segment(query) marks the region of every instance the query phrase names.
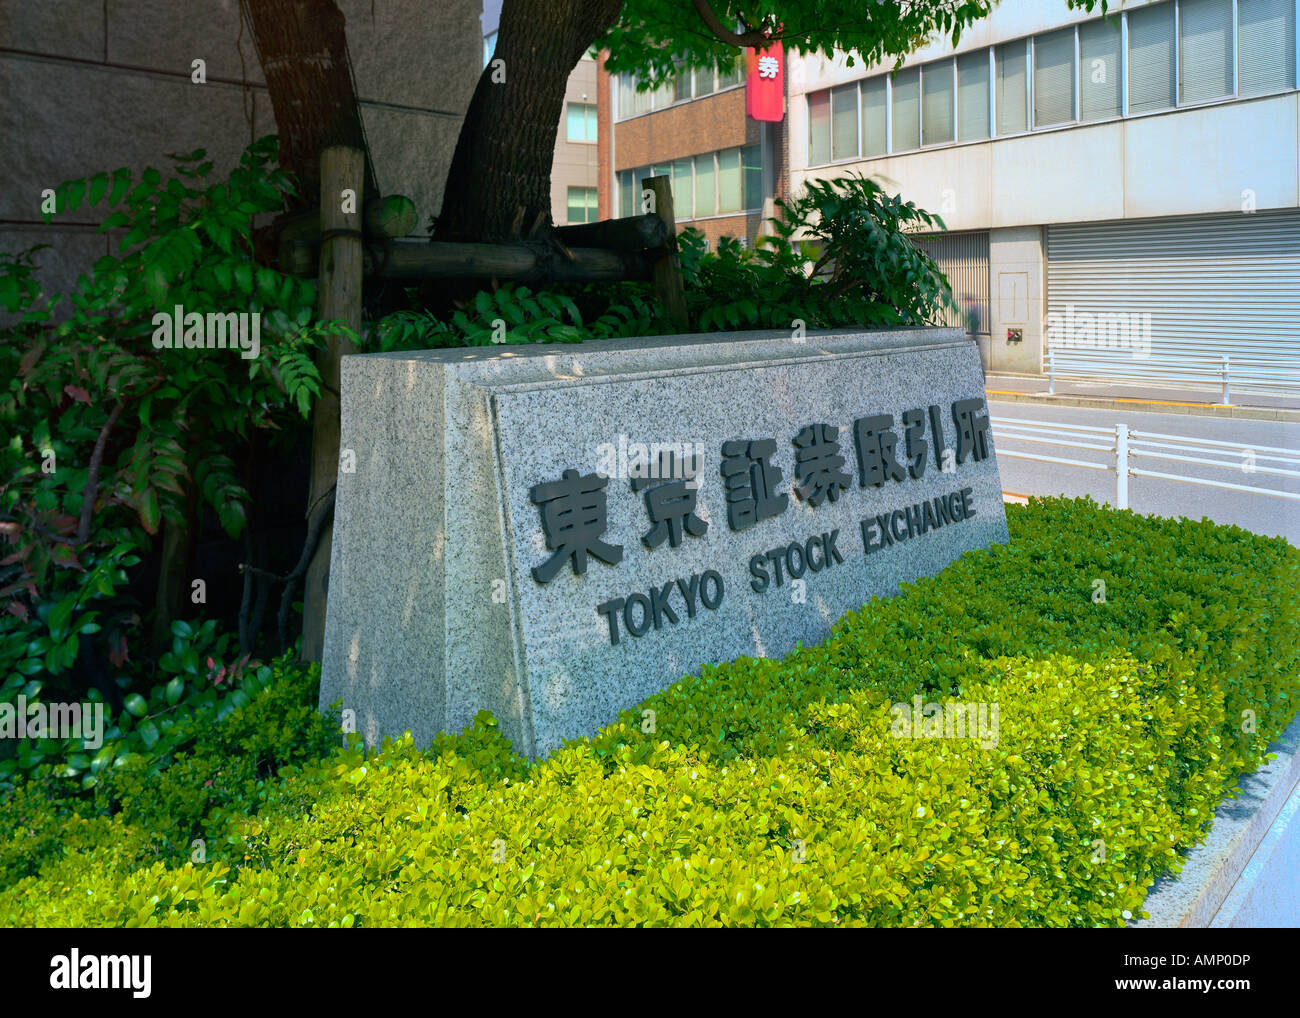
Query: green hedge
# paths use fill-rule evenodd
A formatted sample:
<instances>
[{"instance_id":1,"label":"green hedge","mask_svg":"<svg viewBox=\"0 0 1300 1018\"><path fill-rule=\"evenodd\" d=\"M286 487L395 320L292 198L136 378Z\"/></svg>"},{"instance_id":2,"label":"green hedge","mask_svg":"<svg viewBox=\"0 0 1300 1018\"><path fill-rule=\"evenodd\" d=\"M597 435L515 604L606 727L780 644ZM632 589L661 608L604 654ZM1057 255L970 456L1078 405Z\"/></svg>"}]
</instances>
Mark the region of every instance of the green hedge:
<instances>
[{"instance_id":1,"label":"green hedge","mask_svg":"<svg viewBox=\"0 0 1300 1018\"><path fill-rule=\"evenodd\" d=\"M0 922L6 925L986 925L1115 926L1139 912L1149 884L1198 840L1239 773L1255 769L1300 705L1300 554L1286 542L1204 522L1161 520L1101 509L1089 500L1050 499L1008 509L1012 543L969 554L944 572L844 617L827 641L778 661L744 659L683 679L598 732L533 765L513 754L489 717L422 752L405 739L366 755L357 744L321 756L301 725L273 721L287 711L306 711L315 692L311 677L279 681L219 724L161 773L130 784L132 770L75 807L53 803L33 784L20 786L4 811L0 863ZM893 737L891 705L919 697L999 706L996 746L965 739ZM241 763L241 737L269 770ZM206 841L207 862L186 861L196 837Z\"/></svg>"}]
</instances>

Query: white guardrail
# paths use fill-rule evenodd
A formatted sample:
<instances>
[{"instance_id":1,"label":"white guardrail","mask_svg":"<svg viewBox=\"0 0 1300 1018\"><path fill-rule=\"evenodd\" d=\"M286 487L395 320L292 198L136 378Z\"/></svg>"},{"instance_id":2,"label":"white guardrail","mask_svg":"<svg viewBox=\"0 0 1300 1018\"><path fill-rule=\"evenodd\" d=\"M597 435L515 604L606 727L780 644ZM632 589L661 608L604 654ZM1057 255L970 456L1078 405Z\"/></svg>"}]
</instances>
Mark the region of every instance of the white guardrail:
<instances>
[{"instance_id":1,"label":"white guardrail","mask_svg":"<svg viewBox=\"0 0 1300 1018\"><path fill-rule=\"evenodd\" d=\"M1229 405L1232 389L1282 396L1300 396L1300 365L1293 356L1254 357L1168 356L1152 355L1147 357L1119 356L1073 350L1048 349L1045 368L1049 381L1048 394L1054 394L1057 377L1133 384L1164 385L1172 384L1185 387L1220 389L1222 405Z\"/></svg>"},{"instance_id":2,"label":"white guardrail","mask_svg":"<svg viewBox=\"0 0 1300 1018\"><path fill-rule=\"evenodd\" d=\"M1252 445L1134 430L1121 423L1111 427L1091 426L994 416L990 418L995 439L999 441L997 456L1024 459L1112 472L1116 475L1116 509L1129 509L1129 477L1147 477L1298 501L1300 493L1151 470L1131 465L1133 460L1166 460L1234 470L1238 472L1300 478L1300 470L1264 465L1263 461L1300 467L1300 451L1268 446ZM1114 454L1112 459L1101 462L1057 457L1004 448L1002 440L1093 450Z\"/></svg>"}]
</instances>

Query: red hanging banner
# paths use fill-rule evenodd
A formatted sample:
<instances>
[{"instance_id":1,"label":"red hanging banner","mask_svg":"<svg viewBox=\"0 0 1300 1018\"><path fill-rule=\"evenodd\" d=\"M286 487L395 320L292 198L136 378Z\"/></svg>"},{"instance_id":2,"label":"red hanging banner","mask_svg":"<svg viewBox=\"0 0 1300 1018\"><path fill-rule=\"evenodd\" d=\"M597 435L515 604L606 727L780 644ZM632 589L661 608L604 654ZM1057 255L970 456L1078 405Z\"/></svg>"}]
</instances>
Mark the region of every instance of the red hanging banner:
<instances>
[{"instance_id":1,"label":"red hanging banner","mask_svg":"<svg viewBox=\"0 0 1300 1018\"><path fill-rule=\"evenodd\" d=\"M784 56L782 43L778 40L762 50L751 49L747 51L746 113L752 120L780 122L784 115Z\"/></svg>"}]
</instances>

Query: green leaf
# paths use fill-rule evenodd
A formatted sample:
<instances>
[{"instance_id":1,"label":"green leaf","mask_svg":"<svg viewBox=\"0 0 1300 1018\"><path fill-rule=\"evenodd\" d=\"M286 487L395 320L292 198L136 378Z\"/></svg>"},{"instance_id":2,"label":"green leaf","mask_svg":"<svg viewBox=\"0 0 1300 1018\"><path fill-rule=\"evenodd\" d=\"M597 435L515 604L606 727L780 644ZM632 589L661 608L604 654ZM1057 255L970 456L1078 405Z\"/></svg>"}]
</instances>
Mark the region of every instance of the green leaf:
<instances>
[{"instance_id":1,"label":"green leaf","mask_svg":"<svg viewBox=\"0 0 1300 1018\"><path fill-rule=\"evenodd\" d=\"M139 516L142 525L150 535L157 534L161 520L161 511L156 489L151 486L145 489L140 499Z\"/></svg>"},{"instance_id":2,"label":"green leaf","mask_svg":"<svg viewBox=\"0 0 1300 1018\"><path fill-rule=\"evenodd\" d=\"M107 173L98 173L91 179L87 201L88 205L95 206L108 190L110 179Z\"/></svg>"},{"instance_id":3,"label":"green leaf","mask_svg":"<svg viewBox=\"0 0 1300 1018\"><path fill-rule=\"evenodd\" d=\"M137 693L133 693L124 698L124 707L129 713L138 718L142 717L146 714L148 707L147 702L144 697Z\"/></svg>"},{"instance_id":4,"label":"green leaf","mask_svg":"<svg viewBox=\"0 0 1300 1018\"><path fill-rule=\"evenodd\" d=\"M158 742L160 738L159 730L154 722L152 720L141 723L137 728L136 731L144 744L146 749L152 749Z\"/></svg>"},{"instance_id":5,"label":"green leaf","mask_svg":"<svg viewBox=\"0 0 1300 1018\"><path fill-rule=\"evenodd\" d=\"M131 174L129 170L122 168L114 171L112 190L109 197L109 205L114 206L118 204L130 186L131 180Z\"/></svg>"}]
</instances>

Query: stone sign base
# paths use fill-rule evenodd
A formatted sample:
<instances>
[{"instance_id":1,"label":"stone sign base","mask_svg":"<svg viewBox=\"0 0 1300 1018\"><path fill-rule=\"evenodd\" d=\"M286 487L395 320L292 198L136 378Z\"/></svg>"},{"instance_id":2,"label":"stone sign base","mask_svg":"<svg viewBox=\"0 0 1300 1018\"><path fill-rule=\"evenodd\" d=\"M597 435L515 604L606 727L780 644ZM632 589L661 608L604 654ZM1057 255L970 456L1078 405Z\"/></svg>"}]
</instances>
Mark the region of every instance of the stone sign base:
<instances>
[{"instance_id":1,"label":"stone sign base","mask_svg":"<svg viewBox=\"0 0 1300 1018\"><path fill-rule=\"evenodd\" d=\"M706 664L745 656L778 656L824 638L840 615L921 576L935 573L970 549L1008 540L976 346L957 328L807 333L765 332L677 336L573 345L493 347L346 357L342 365L342 431L321 696L322 708L340 700L370 745L408 729L424 745L440 730L459 731L486 707L519 751L537 756L614 720L618 713Z\"/></svg>"}]
</instances>

